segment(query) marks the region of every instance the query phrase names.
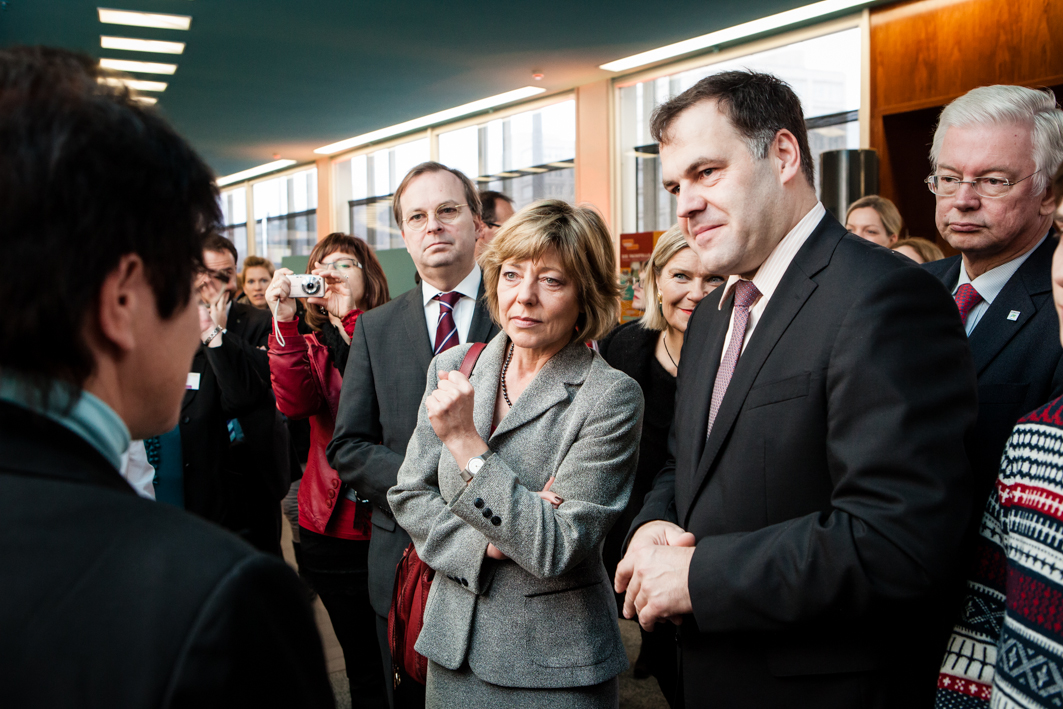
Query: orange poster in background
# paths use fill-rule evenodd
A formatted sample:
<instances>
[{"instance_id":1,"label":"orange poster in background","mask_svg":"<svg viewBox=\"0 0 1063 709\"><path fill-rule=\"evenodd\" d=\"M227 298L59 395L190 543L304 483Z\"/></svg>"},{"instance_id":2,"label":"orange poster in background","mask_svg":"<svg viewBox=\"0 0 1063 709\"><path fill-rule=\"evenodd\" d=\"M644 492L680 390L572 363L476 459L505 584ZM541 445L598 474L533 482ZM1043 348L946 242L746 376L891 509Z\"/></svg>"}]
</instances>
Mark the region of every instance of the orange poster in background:
<instances>
[{"instance_id":1,"label":"orange poster in background","mask_svg":"<svg viewBox=\"0 0 1063 709\"><path fill-rule=\"evenodd\" d=\"M642 316L642 310L632 307L634 281L638 277L640 269L644 269L650 257L657 240L663 231L629 233L620 235L620 278L622 305L621 314L622 323Z\"/></svg>"}]
</instances>

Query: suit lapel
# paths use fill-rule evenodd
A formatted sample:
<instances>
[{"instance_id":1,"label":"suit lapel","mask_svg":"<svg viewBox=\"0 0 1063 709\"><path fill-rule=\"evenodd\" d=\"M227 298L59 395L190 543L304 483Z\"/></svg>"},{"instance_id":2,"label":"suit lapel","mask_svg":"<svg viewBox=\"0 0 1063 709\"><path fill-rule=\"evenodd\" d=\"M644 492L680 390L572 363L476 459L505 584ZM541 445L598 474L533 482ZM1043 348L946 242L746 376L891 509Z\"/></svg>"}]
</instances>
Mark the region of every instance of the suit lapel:
<instances>
[{"instance_id":1,"label":"suit lapel","mask_svg":"<svg viewBox=\"0 0 1063 709\"><path fill-rule=\"evenodd\" d=\"M747 395L764 363L817 286L811 277L827 265L838 243L845 234L845 230L828 213L819 224L795 256L761 316L746 348L741 354L691 482L690 495L684 500L689 504L678 510L681 525L685 526L694 500L705 482L741 410ZM712 369L712 381L708 386L710 399L716 370ZM704 423L707 428L707 408Z\"/></svg>"},{"instance_id":2,"label":"suit lapel","mask_svg":"<svg viewBox=\"0 0 1063 709\"><path fill-rule=\"evenodd\" d=\"M583 343L573 341L547 362L520 396L500 423L494 435L498 436L508 432L536 418L558 403L567 399L569 395L566 385L580 384L584 379L595 353ZM508 347L508 338L495 338L505 342L504 347Z\"/></svg>"},{"instance_id":3,"label":"suit lapel","mask_svg":"<svg viewBox=\"0 0 1063 709\"><path fill-rule=\"evenodd\" d=\"M683 346L677 383L677 397L680 401L675 411L677 420L689 420L693 422L689 438L680 437L677 441L676 462L684 470L695 471L705 448L707 425L712 393L733 306L733 294L719 311L717 305L719 296L704 299L693 316L698 322L692 322ZM689 500L692 496L693 475L681 475L676 478L677 500ZM704 323L704 329L697 326Z\"/></svg>"},{"instance_id":4,"label":"suit lapel","mask_svg":"<svg viewBox=\"0 0 1063 709\"><path fill-rule=\"evenodd\" d=\"M412 355L417 361L417 368L423 372L427 371L433 356L432 345L429 339L423 301L422 286L412 289L402 296L404 300L402 307L402 317L409 341L414 346L406 354Z\"/></svg>"},{"instance_id":5,"label":"suit lapel","mask_svg":"<svg viewBox=\"0 0 1063 709\"><path fill-rule=\"evenodd\" d=\"M476 430L484 441L490 440L500 374L508 339L503 336L496 336L487 345L477 361L469 380L476 392L473 416Z\"/></svg>"},{"instance_id":6,"label":"suit lapel","mask_svg":"<svg viewBox=\"0 0 1063 709\"><path fill-rule=\"evenodd\" d=\"M497 328L492 320L486 304L485 293L485 285L482 277L476 301L474 312L466 342L486 342L498 332Z\"/></svg>"},{"instance_id":7,"label":"suit lapel","mask_svg":"<svg viewBox=\"0 0 1063 709\"><path fill-rule=\"evenodd\" d=\"M1056 243L1053 239L1046 239L1030 256L1010 279L971 333L969 341L977 374L981 375L985 369L1036 312L1043 299L1038 298L1035 302L1033 297L1051 291L1051 262Z\"/></svg>"}]
</instances>

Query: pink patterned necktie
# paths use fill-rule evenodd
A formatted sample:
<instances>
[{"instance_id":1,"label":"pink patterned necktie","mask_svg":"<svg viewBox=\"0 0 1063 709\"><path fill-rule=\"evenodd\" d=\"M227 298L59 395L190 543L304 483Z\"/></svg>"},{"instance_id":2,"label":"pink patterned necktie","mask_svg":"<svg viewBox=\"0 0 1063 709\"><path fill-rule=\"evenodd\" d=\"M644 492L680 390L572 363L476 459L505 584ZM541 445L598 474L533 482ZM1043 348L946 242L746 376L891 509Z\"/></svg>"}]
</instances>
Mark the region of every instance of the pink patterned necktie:
<instances>
[{"instance_id":1,"label":"pink patterned necktie","mask_svg":"<svg viewBox=\"0 0 1063 709\"><path fill-rule=\"evenodd\" d=\"M453 313L453 309L462 296L460 292L439 293L434 297L439 303L439 314L433 351L433 355L437 355L450 348L459 344L459 339Z\"/></svg>"},{"instance_id":2,"label":"pink patterned necktie","mask_svg":"<svg viewBox=\"0 0 1063 709\"><path fill-rule=\"evenodd\" d=\"M752 281L740 280L736 283L733 317L733 327L730 341L718 369L710 405L707 434L711 433L712 427L741 353L748 322L749 310L761 294Z\"/></svg>"},{"instance_id":3,"label":"pink patterned necktie","mask_svg":"<svg viewBox=\"0 0 1063 709\"><path fill-rule=\"evenodd\" d=\"M954 296L962 322L965 325L971 310L982 301L982 297L969 282L959 286Z\"/></svg>"}]
</instances>

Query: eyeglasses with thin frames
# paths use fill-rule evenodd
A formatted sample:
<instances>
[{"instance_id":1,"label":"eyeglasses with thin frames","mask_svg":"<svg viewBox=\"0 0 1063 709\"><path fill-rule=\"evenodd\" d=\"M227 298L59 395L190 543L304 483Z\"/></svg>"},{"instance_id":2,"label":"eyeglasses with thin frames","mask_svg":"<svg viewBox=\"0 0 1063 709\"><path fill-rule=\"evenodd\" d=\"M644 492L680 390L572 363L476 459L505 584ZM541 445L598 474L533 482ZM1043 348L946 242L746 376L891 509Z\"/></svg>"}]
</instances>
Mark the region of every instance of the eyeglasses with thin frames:
<instances>
[{"instance_id":1,"label":"eyeglasses with thin frames","mask_svg":"<svg viewBox=\"0 0 1063 709\"><path fill-rule=\"evenodd\" d=\"M1036 175L1040 170L1033 173L1023 178L1013 181L1004 178L992 177L981 177L970 180L962 180L955 176L945 175L931 175L924 180L931 192L938 196L954 196L963 184L971 184L975 192L982 197L993 198L1001 197L1007 194L1012 187Z\"/></svg>"},{"instance_id":2,"label":"eyeglasses with thin frames","mask_svg":"<svg viewBox=\"0 0 1063 709\"><path fill-rule=\"evenodd\" d=\"M343 272L348 271L354 268L362 269L362 265L356 260L352 258L341 258L329 263L323 263L322 267L327 270L334 270L342 273Z\"/></svg>"},{"instance_id":3,"label":"eyeglasses with thin frames","mask_svg":"<svg viewBox=\"0 0 1063 709\"><path fill-rule=\"evenodd\" d=\"M438 206L435 210L435 216L438 223L445 224L450 224L456 221L460 215L461 209L468 206L466 202L462 204L445 204ZM419 232L424 231L427 227L429 220L427 213L423 211L415 211L403 220L403 222L407 228L414 232Z\"/></svg>"}]
</instances>

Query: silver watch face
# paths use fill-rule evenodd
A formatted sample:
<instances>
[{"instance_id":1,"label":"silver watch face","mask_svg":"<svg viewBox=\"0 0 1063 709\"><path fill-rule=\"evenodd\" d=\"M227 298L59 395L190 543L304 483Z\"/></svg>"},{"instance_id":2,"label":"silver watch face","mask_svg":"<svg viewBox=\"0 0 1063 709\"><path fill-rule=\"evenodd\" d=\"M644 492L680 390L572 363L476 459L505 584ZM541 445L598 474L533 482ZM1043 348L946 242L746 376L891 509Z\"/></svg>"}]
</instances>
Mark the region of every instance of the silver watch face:
<instances>
[{"instance_id":1,"label":"silver watch face","mask_svg":"<svg viewBox=\"0 0 1063 709\"><path fill-rule=\"evenodd\" d=\"M475 457L469 460L466 470L471 474L474 475L478 473L484 464L484 460L480 457Z\"/></svg>"}]
</instances>

